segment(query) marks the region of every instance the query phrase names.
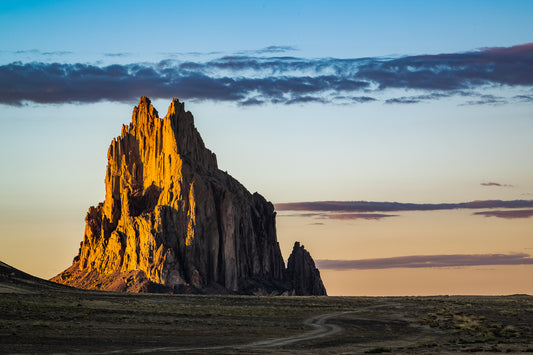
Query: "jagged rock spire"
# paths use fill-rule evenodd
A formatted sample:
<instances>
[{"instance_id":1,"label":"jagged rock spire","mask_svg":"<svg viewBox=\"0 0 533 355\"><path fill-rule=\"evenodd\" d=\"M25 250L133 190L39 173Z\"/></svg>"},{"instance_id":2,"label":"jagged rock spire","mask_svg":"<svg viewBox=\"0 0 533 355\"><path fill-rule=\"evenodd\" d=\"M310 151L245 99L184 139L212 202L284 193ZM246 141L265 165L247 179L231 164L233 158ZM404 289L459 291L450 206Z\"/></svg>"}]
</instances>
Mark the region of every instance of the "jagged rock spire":
<instances>
[{"instance_id":1,"label":"jagged rock spire","mask_svg":"<svg viewBox=\"0 0 533 355\"><path fill-rule=\"evenodd\" d=\"M319 270L316 267L313 259L308 251L299 242L295 242L292 252L288 260L286 275L288 281L294 288L294 293L297 295L327 295L326 290L321 279Z\"/></svg>"},{"instance_id":2,"label":"jagged rock spire","mask_svg":"<svg viewBox=\"0 0 533 355\"><path fill-rule=\"evenodd\" d=\"M177 292L233 292L240 293L269 292L280 293L293 288L288 279L276 236L274 206L257 193L251 194L236 180L217 168L216 156L205 145L194 125L194 118L177 99L173 99L165 117L161 119L148 98L143 96L133 111L131 125L122 127L121 135L112 141L108 151L108 161L105 180L106 194L104 202L89 209L86 218L85 236L72 266L52 280L78 287L140 291L169 290ZM298 278L293 272L290 279Z\"/></svg>"}]
</instances>

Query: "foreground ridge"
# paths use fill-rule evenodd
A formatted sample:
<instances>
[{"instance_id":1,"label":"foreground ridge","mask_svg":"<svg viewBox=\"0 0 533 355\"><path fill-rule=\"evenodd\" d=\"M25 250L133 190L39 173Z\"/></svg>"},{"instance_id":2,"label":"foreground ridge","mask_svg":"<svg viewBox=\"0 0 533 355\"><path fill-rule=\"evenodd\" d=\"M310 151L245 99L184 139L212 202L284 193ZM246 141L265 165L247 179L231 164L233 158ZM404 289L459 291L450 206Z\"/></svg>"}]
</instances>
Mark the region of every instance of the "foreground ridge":
<instances>
[{"instance_id":1,"label":"foreground ridge","mask_svg":"<svg viewBox=\"0 0 533 355\"><path fill-rule=\"evenodd\" d=\"M258 193L253 194L228 174L218 169L216 157L205 145L194 125L194 118L177 99L173 99L165 117L161 119L147 97L142 97L133 112L131 125L123 125L121 135L113 140L109 148L105 182L106 194L104 202L89 208L86 218L85 236L71 267L54 277L52 281L80 288L138 292L166 292L325 295L326 291L309 253L300 247L293 249L306 257L290 257L301 263L287 272L277 240L274 206Z\"/></svg>"}]
</instances>

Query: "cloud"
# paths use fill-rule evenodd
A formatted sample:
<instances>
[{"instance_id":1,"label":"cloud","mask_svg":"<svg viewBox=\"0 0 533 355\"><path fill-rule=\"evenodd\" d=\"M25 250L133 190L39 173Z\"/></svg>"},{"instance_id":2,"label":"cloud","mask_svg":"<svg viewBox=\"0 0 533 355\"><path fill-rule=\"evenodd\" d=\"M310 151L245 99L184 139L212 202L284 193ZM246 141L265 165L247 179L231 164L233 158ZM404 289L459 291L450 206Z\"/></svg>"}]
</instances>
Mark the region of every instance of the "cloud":
<instances>
[{"instance_id":1,"label":"cloud","mask_svg":"<svg viewBox=\"0 0 533 355\"><path fill-rule=\"evenodd\" d=\"M332 214L321 212L312 212L310 213L303 213L283 214L277 215L280 217L299 217L319 219L349 220L363 219L366 220L378 220L389 217L397 217L397 215L386 214L372 213L336 213Z\"/></svg>"},{"instance_id":2,"label":"cloud","mask_svg":"<svg viewBox=\"0 0 533 355\"><path fill-rule=\"evenodd\" d=\"M168 57L175 58L173 57L192 56L204 56L222 55L223 53L219 51L202 52L194 51L181 52L177 51L166 51L164 52L159 52L158 54Z\"/></svg>"},{"instance_id":3,"label":"cloud","mask_svg":"<svg viewBox=\"0 0 533 355\"><path fill-rule=\"evenodd\" d=\"M242 106L251 106L260 105L264 104L264 101L259 99L254 98L250 98L243 101L242 100L239 104Z\"/></svg>"},{"instance_id":4,"label":"cloud","mask_svg":"<svg viewBox=\"0 0 533 355\"><path fill-rule=\"evenodd\" d=\"M60 56L73 54L73 52L71 51L44 51L46 52L41 52L42 55L49 56Z\"/></svg>"},{"instance_id":5,"label":"cloud","mask_svg":"<svg viewBox=\"0 0 533 355\"><path fill-rule=\"evenodd\" d=\"M431 55L411 56L389 60L373 60L360 68L360 77L378 83L381 88L403 88L437 90L461 90L488 84L512 85L521 85L530 86L533 82L533 43L504 48L486 48L481 50L463 53Z\"/></svg>"},{"instance_id":6,"label":"cloud","mask_svg":"<svg viewBox=\"0 0 533 355\"><path fill-rule=\"evenodd\" d=\"M30 50L20 50L14 51L11 53L20 54L27 54L35 56L35 55L52 56L61 56L73 54L73 52L71 51L43 51L36 49L32 49Z\"/></svg>"},{"instance_id":7,"label":"cloud","mask_svg":"<svg viewBox=\"0 0 533 355\"><path fill-rule=\"evenodd\" d=\"M343 213L341 214L332 214L328 216L330 219L345 220L361 219L370 220L378 220L389 217L396 217L397 215L382 214L372 213Z\"/></svg>"},{"instance_id":8,"label":"cloud","mask_svg":"<svg viewBox=\"0 0 533 355\"><path fill-rule=\"evenodd\" d=\"M321 103L327 103L328 101L322 98L315 97L311 96L299 96L301 97L296 97L296 98L285 101L285 104L291 105L289 104L308 103L312 102Z\"/></svg>"},{"instance_id":9,"label":"cloud","mask_svg":"<svg viewBox=\"0 0 533 355\"><path fill-rule=\"evenodd\" d=\"M362 103L376 101L376 99L371 97L365 96L354 96L352 97L347 97L348 100L355 103Z\"/></svg>"},{"instance_id":10,"label":"cloud","mask_svg":"<svg viewBox=\"0 0 533 355\"><path fill-rule=\"evenodd\" d=\"M272 45L258 50L252 51L247 51L247 53L268 54L279 53L283 53L288 52L295 51L299 50L294 46L284 45Z\"/></svg>"},{"instance_id":11,"label":"cloud","mask_svg":"<svg viewBox=\"0 0 533 355\"><path fill-rule=\"evenodd\" d=\"M328 218L328 214L326 213L294 213L292 214L282 214L278 216L281 217L301 217L320 218Z\"/></svg>"},{"instance_id":12,"label":"cloud","mask_svg":"<svg viewBox=\"0 0 533 355\"><path fill-rule=\"evenodd\" d=\"M499 211L491 211L475 212L474 215L482 215L486 217L495 217L509 219L522 218L526 218L533 217L533 210L525 210L507 211L503 211L497 210Z\"/></svg>"},{"instance_id":13,"label":"cloud","mask_svg":"<svg viewBox=\"0 0 533 355\"><path fill-rule=\"evenodd\" d=\"M131 56L131 53L125 52L119 52L115 53L104 53L104 56L109 57L126 57Z\"/></svg>"},{"instance_id":14,"label":"cloud","mask_svg":"<svg viewBox=\"0 0 533 355\"><path fill-rule=\"evenodd\" d=\"M495 182L482 182L484 183L480 183L480 185L490 187L514 187L513 185L503 184L502 184Z\"/></svg>"},{"instance_id":15,"label":"cloud","mask_svg":"<svg viewBox=\"0 0 533 355\"><path fill-rule=\"evenodd\" d=\"M401 268L424 268L447 267L461 267L491 265L529 265L533 264L533 258L528 254L520 253L514 254L467 254L445 255L421 255L405 256L385 258L350 260L331 260L325 259L316 261L318 269L344 270L357 270L378 269Z\"/></svg>"},{"instance_id":16,"label":"cloud","mask_svg":"<svg viewBox=\"0 0 533 355\"><path fill-rule=\"evenodd\" d=\"M384 102L387 104L413 104L418 103L423 101L434 100L449 97L453 95L470 96L477 96L472 93L466 93L458 91L452 91L447 93L441 92L434 92L427 94L411 96L406 96L388 99Z\"/></svg>"},{"instance_id":17,"label":"cloud","mask_svg":"<svg viewBox=\"0 0 533 355\"><path fill-rule=\"evenodd\" d=\"M392 202L349 201L324 201L306 202L278 203L274 205L277 211L309 211L332 212L383 212L406 211L428 211L458 209L479 209L502 208L526 208L533 207L533 200L514 200L510 201L494 200L487 200L483 201L476 201L460 203L421 204Z\"/></svg>"},{"instance_id":18,"label":"cloud","mask_svg":"<svg viewBox=\"0 0 533 355\"><path fill-rule=\"evenodd\" d=\"M390 89L415 90L415 95L385 99L387 104L414 104L426 100L434 100L452 96L467 96L474 97L465 104L504 104L511 101L505 98L481 93L475 91L504 85L522 90L533 87L533 43L504 48L489 48L463 53L411 56L396 58L302 58L286 56L265 56L297 50L292 46L271 46L258 50L202 61L182 61L169 59L154 63L137 63L102 66L79 63L47 63L35 62L27 63L15 62L0 66L0 103L11 105L20 105L25 102L51 103L113 101L132 101L143 95L158 98L178 97L183 99L225 101L232 101L242 105L318 103L345 104L361 104L378 100L374 97ZM530 93L522 95L515 92L514 100L527 102L531 97ZM129 53L107 53L106 56L124 57ZM55 54L67 54L70 52L49 52Z\"/></svg>"},{"instance_id":19,"label":"cloud","mask_svg":"<svg viewBox=\"0 0 533 355\"><path fill-rule=\"evenodd\" d=\"M479 95L478 99L476 100L472 100L468 101L461 105L500 105L507 104L509 101L502 97L500 97L492 95Z\"/></svg>"},{"instance_id":20,"label":"cloud","mask_svg":"<svg viewBox=\"0 0 533 355\"><path fill-rule=\"evenodd\" d=\"M183 75L167 70L158 70L154 67L136 64L126 66L114 65L103 67L81 64L13 63L0 67L0 103L19 105L26 101L43 103L84 102L95 102L104 100L119 101L129 101L145 94L152 97L170 97L174 96L183 98L212 99L227 101L239 101L245 98L242 89L230 89L236 83L230 78L213 78L197 73L187 73Z\"/></svg>"},{"instance_id":21,"label":"cloud","mask_svg":"<svg viewBox=\"0 0 533 355\"><path fill-rule=\"evenodd\" d=\"M406 97L402 97L398 98L387 99L385 102L385 103L390 104L413 104L418 103L421 101L419 99Z\"/></svg>"},{"instance_id":22,"label":"cloud","mask_svg":"<svg viewBox=\"0 0 533 355\"><path fill-rule=\"evenodd\" d=\"M515 95L514 97L513 95L513 99L517 100L519 102L533 102L533 95Z\"/></svg>"},{"instance_id":23,"label":"cloud","mask_svg":"<svg viewBox=\"0 0 533 355\"><path fill-rule=\"evenodd\" d=\"M312 95L325 90L341 91L365 87L366 83L336 77L332 75L292 77L238 78L209 76L194 69L194 63L184 63L179 67L169 66L169 62L161 62L157 67L141 64L98 66L82 64L11 63L0 67L0 104L19 105L26 101L43 103L84 102L95 102L104 100L119 101L130 101L140 96L145 95L155 98L168 97L179 97L183 99L230 101L237 102L244 105L259 104L264 101L289 104L312 102L325 103L325 99ZM256 93L253 98L248 97L252 93Z\"/></svg>"}]
</instances>

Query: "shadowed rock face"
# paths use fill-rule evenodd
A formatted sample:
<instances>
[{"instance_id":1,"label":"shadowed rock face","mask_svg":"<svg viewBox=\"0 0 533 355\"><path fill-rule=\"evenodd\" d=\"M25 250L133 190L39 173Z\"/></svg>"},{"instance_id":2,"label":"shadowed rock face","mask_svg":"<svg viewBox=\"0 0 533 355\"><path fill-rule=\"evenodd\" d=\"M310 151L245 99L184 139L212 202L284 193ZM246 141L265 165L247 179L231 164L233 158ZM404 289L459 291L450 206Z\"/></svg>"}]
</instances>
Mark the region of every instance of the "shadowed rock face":
<instances>
[{"instance_id":1,"label":"shadowed rock face","mask_svg":"<svg viewBox=\"0 0 533 355\"><path fill-rule=\"evenodd\" d=\"M295 295L327 295L326 290L321 279L319 270L315 267L315 263L310 254L299 242L295 242L291 255L289 258L286 273L288 283L292 285Z\"/></svg>"},{"instance_id":2,"label":"shadowed rock face","mask_svg":"<svg viewBox=\"0 0 533 355\"><path fill-rule=\"evenodd\" d=\"M105 201L94 207L90 207L86 217L85 236L72 266L51 280L80 288L131 291L158 291L224 293L252 293L257 292L280 293L293 290L292 284L287 281L285 266L276 237L274 206L257 193L251 194L235 179L218 169L215 154L206 148L194 125L192 113L184 111L184 105L174 98L165 117L161 119L148 98L142 97L133 112L132 124L122 127L121 135L112 141L108 151L108 162L105 181L106 193Z\"/></svg>"}]
</instances>

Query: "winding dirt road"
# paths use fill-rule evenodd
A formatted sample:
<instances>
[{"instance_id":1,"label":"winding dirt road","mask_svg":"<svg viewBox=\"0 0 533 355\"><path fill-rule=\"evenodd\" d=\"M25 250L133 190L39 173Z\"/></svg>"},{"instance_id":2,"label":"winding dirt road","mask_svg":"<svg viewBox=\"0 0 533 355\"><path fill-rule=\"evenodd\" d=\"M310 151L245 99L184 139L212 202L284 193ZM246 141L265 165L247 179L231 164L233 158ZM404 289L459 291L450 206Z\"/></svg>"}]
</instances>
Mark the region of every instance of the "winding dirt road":
<instances>
[{"instance_id":1,"label":"winding dirt road","mask_svg":"<svg viewBox=\"0 0 533 355\"><path fill-rule=\"evenodd\" d=\"M377 305L373 306L363 307L353 311L336 312L318 315L305 319L303 323L304 325L313 327L315 329L303 333L288 337L272 339L239 345L229 345L202 347L168 347L150 348L131 350L118 350L98 354L106 354L133 353L140 354L145 353L176 352L197 352L223 350L229 350L264 349L289 345L299 342L308 341L320 338L328 337L341 332L344 330L341 326L326 322L329 320L345 314L350 314L359 313L370 310L387 306L388 305Z\"/></svg>"},{"instance_id":2,"label":"winding dirt road","mask_svg":"<svg viewBox=\"0 0 533 355\"><path fill-rule=\"evenodd\" d=\"M253 348L263 348L283 346L303 341L326 337L342 332L343 328L335 324L329 324L325 322L331 318L334 318L340 315L350 313L355 313L363 310L353 311L339 312L319 315L306 319L302 324L313 327L314 330L294 336L283 338L272 339L239 346L234 346L232 347L238 349Z\"/></svg>"}]
</instances>

